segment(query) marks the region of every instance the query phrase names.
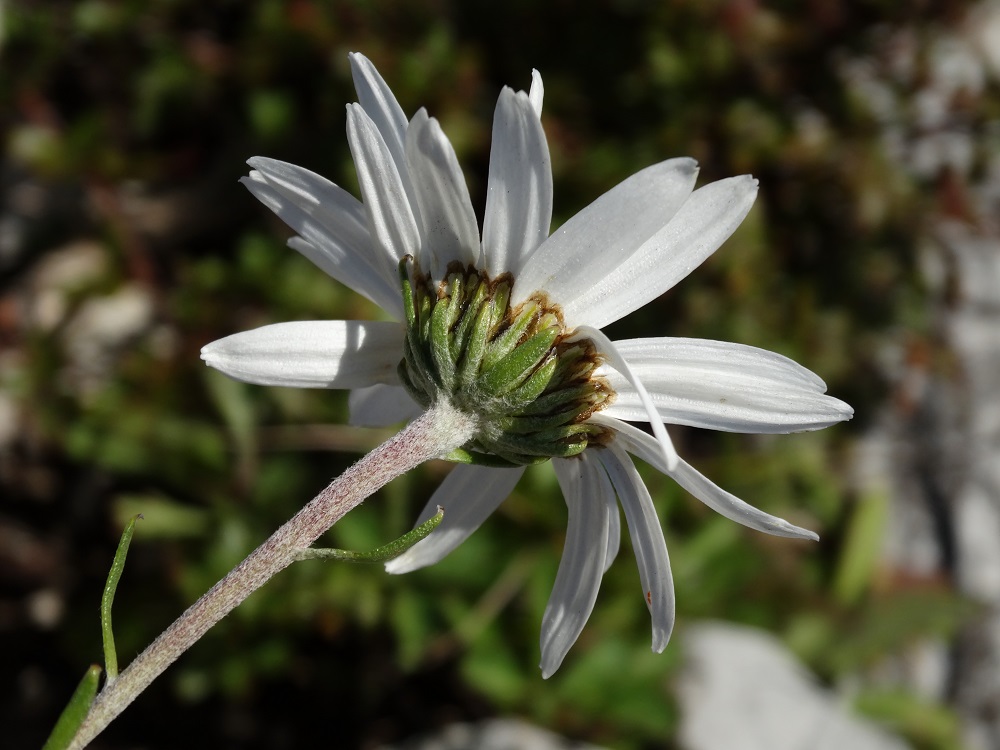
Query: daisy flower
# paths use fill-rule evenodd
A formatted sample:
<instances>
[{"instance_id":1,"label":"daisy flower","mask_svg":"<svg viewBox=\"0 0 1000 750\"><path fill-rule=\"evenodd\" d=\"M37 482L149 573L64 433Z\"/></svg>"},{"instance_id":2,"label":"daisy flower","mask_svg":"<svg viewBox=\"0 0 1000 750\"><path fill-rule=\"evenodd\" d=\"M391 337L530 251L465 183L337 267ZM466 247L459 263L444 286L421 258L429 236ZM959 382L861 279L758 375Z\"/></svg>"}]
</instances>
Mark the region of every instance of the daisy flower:
<instances>
[{"instance_id":1,"label":"daisy flower","mask_svg":"<svg viewBox=\"0 0 1000 750\"><path fill-rule=\"evenodd\" d=\"M437 562L467 538L509 495L528 465L551 459L569 510L565 547L541 629L541 667L545 678L554 673L582 630L593 608L602 577L619 550L621 504L634 548L643 598L652 616L652 649L664 650L675 619L674 592L665 541L651 498L632 461L633 454L670 476L695 497L737 523L774 535L816 540L816 534L754 508L711 482L674 452L665 423L737 432L784 433L822 428L852 417L852 407L827 395L821 378L781 355L740 344L682 338L608 339L600 329L662 295L710 256L742 222L756 197L758 182L749 176L731 177L694 190L698 166L689 158L674 158L646 168L614 187L550 235L552 180L547 142L540 121L544 85L535 70L529 92L502 90L496 107L482 234L454 150L437 122L421 109L409 120L369 59L353 53L350 60L359 102L347 106L347 133L363 199L305 169L268 158L253 158L244 185L298 233L288 243L324 271L382 307L396 322L320 321L281 323L229 336L203 348L206 363L239 380L266 385L349 389L352 422L372 426L396 423L443 402L474 420L475 436L444 457L460 462L431 497L418 524L442 506L448 510L438 529L385 567L400 574ZM651 434L628 423L648 423Z\"/></svg>"}]
</instances>

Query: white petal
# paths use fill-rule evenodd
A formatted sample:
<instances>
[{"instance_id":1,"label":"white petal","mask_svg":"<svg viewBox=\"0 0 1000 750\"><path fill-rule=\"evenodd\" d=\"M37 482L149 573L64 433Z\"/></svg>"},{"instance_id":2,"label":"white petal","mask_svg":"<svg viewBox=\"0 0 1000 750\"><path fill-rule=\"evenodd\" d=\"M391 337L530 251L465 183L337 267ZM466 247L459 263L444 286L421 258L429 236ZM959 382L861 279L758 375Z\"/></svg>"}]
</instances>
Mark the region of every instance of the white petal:
<instances>
[{"instance_id":1,"label":"white petal","mask_svg":"<svg viewBox=\"0 0 1000 750\"><path fill-rule=\"evenodd\" d=\"M757 194L757 181L748 175L717 181L695 191L681 207L668 224L649 239L623 263L588 289L581 289L571 301L560 300L566 321L575 325L583 323L600 328L643 306L671 288L709 257L735 230L749 211Z\"/></svg>"},{"instance_id":2,"label":"white petal","mask_svg":"<svg viewBox=\"0 0 1000 750\"><path fill-rule=\"evenodd\" d=\"M372 427L385 427L414 419L424 411L422 407L414 401L404 387L379 384L367 387L354 389L350 392L348 401L350 418L349 423L355 426Z\"/></svg>"},{"instance_id":3,"label":"white petal","mask_svg":"<svg viewBox=\"0 0 1000 750\"><path fill-rule=\"evenodd\" d=\"M382 276L381 269L365 269L361 271L355 266L350 268L350 272L345 272L345 264L339 262L329 250L321 248L298 236L288 238L287 245L298 252L328 275L364 296L396 320L403 320L404 314L400 290L398 284L394 287Z\"/></svg>"},{"instance_id":4,"label":"white petal","mask_svg":"<svg viewBox=\"0 0 1000 750\"><path fill-rule=\"evenodd\" d=\"M238 380L261 385L326 388L356 388L377 383L398 384L396 369L403 353L404 328L398 323L359 321L302 321L275 324L231 335L206 345L201 352L202 359L209 365Z\"/></svg>"},{"instance_id":5,"label":"white petal","mask_svg":"<svg viewBox=\"0 0 1000 750\"><path fill-rule=\"evenodd\" d=\"M785 382L822 393L826 391L827 385L819 376L790 358L772 351L738 343L701 339L669 337L652 337L620 340L614 342L619 351L635 366L656 365L678 360L696 367L746 370L755 376Z\"/></svg>"},{"instance_id":6,"label":"white petal","mask_svg":"<svg viewBox=\"0 0 1000 750\"><path fill-rule=\"evenodd\" d=\"M827 387L818 376L786 357L758 348L726 342L676 338L652 338L617 341L615 345L649 393L659 414L666 422L733 432L782 433L819 429L852 417L853 409L843 402L823 394ZM615 400L604 412L609 416L632 421L645 421L648 417L639 394L625 378L610 368L602 367L597 373L606 378L617 394Z\"/></svg>"},{"instance_id":7,"label":"white petal","mask_svg":"<svg viewBox=\"0 0 1000 750\"><path fill-rule=\"evenodd\" d=\"M536 291L544 291L562 306L568 322L572 324L591 322L586 317L576 314L576 300L614 271L670 221L691 194L698 172L696 161L688 158L676 158L651 166L631 176L601 196L555 231L524 264L517 276L513 302L517 305Z\"/></svg>"},{"instance_id":8,"label":"white petal","mask_svg":"<svg viewBox=\"0 0 1000 750\"><path fill-rule=\"evenodd\" d=\"M766 513L748 504L717 486L682 459L675 470L668 471L657 442L651 436L632 426L601 414L595 414L589 420L608 427L618 432L616 437L630 452L671 477L696 498L723 516L752 529L777 536L818 540L818 535L814 532L795 526L784 520Z\"/></svg>"},{"instance_id":9,"label":"white petal","mask_svg":"<svg viewBox=\"0 0 1000 750\"><path fill-rule=\"evenodd\" d=\"M527 94L504 87L499 98L494 120L488 183L488 191L483 230L483 247L485 267L492 278L508 271L517 276L523 262L547 237L551 222L552 202L552 176L547 142L538 116Z\"/></svg>"},{"instance_id":10,"label":"white petal","mask_svg":"<svg viewBox=\"0 0 1000 750\"><path fill-rule=\"evenodd\" d=\"M403 173L406 167L404 146L406 137L407 119L391 90L373 64L364 55L357 53L349 53L353 79L359 102L376 127L387 147L398 170Z\"/></svg>"},{"instance_id":11,"label":"white petal","mask_svg":"<svg viewBox=\"0 0 1000 750\"><path fill-rule=\"evenodd\" d=\"M644 597L652 618L652 649L658 653L662 652L668 643L675 620L675 595L667 549L663 533L651 496L627 454L613 440L608 449L594 451L606 469L624 509L639 572Z\"/></svg>"},{"instance_id":12,"label":"white petal","mask_svg":"<svg viewBox=\"0 0 1000 750\"><path fill-rule=\"evenodd\" d=\"M564 549L553 588L543 618L541 636L541 665L543 677L548 678L558 669L569 649L577 639L593 609L603 574L610 524L607 498L614 493L606 473L597 461L586 452L573 459L552 459L568 508L568 522Z\"/></svg>"},{"instance_id":13,"label":"white petal","mask_svg":"<svg viewBox=\"0 0 1000 750\"><path fill-rule=\"evenodd\" d=\"M750 528L776 536L810 539L815 541L819 538L816 533L793 525L783 519L768 514L746 503L730 493L720 488L682 459L677 470L671 473L671 477L686 490L721 515Z\"/></svg>"},{"instance_id":14,"label":"white petal","mask_svg":"<svg viewBox=\"0 0 1000 750\"><path fill-rule=\"evenodd\" d=\"M396 273L398 263L407 254L419 259L420 239L416 222L400 174L386 145L371 119L359 105L347 105L347 133L371 230L382 253L383 273L387 275Z\"/></svg>"},{"instance_id":15,"label":"white petal","mask_svg":"<svg viewBox=\"0 0 1000 750\"><path fill-rule=\"evenodd\" d=\"M329 275L365 296L398 318L402 318L402 304L395 274L388 276L384 273L384 265L373 245L364 208L361 202L328 180L300 167L272 159L254 157L247 162L256 169L240 181L259 199L302 237L288 243Z\"/></svg>"},{"instance_id":16,"label":"white petal","mask_svg":"<svg viewBox=\"0 0 1000 750\"><path fill-rule=\"evenodd\" d=\"M532 82L530 87L529 96L530 103L538 116L540 117L542 112L544 95L544 87L541 75L537 69L532 69Z\"/></svg>"},{"instance_id":17,"label":"white petal","mask_svg":"<svg viewBox=\"0 0 1000 750\"><path fill-rule=\"evenodd\" d=\"M666 430L661 417L657 413L653 402L642 382L635 374L629 364L621 355L614 344L599 330L586 326L579 326L574 336L586 337L594 340L607 365L616 370L631 386L644 408L646 416L661 447L661 451L667 467L674 468L679 458Z\"/></svg>"},{"instance_id":18,"label":"white petal","mask_svg":"<svg viewBox=\"0 0 1000 750\"><path fill-rule=\"evenodd\" d=\"M434 278L442 279L448 262L458 261L464 265L475 264L478 258L480 245L478 225L465 180L451 144L442 131L437 120L428 117L426 110L421 108L413 118L407 132L406 155L422 228L424 270L431 272Z\"/></svg>"},{"instance_id":19,"label":"white petal","mask_svg":"<svg viewBox=\"0 0 1000 750\"><path fill-rule=\"evenodd\" d=\"M511 492L524 472L524 468L497 468L469 465L457 465L445 479L427 503L417 520L417 526L436 514L438 505L444 509L444 516L438 527L429 535L398 557L385 564L386 572L396 574L407 573L439 561L467 539Z\"/></svg>"}]
</instances>

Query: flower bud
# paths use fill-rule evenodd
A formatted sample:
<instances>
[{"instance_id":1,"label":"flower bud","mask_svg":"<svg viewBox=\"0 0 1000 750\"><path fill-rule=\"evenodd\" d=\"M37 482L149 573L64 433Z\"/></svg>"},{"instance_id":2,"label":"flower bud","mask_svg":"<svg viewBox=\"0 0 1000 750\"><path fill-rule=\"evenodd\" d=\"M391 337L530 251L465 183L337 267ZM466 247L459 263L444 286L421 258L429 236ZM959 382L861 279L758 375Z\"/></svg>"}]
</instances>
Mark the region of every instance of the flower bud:
<instances>
[{"instance_id":1,"label":"flower bud","mask_svg":"<svg viewBox=\"0 0 1000 750\"><path fill-rule=\"evenodd\" d=\"M443 399L480 420L476 438L447 457L456 461L506 466L539 463L553 457L569 457L606 438L606 429L587 422L589 416L612 402L615 393L604 379L593 376L601 360L590 339L572 339L557 306L538 293L513 309L509 305L513 281L509 273L491 280L485 272L456 263L450 264L443 280L436 282L424 274L409 256L399 266L407 331L403 358L398 367L400 378L412 397L425 408Z\"/></svg>"}]
</instances>

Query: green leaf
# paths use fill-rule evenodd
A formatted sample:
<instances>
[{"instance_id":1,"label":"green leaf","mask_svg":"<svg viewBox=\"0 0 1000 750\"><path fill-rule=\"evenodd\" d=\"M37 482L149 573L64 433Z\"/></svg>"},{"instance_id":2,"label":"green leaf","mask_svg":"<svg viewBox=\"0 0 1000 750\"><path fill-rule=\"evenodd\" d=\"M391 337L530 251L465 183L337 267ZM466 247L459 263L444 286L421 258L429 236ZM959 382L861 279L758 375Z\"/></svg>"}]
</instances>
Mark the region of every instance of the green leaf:
<instances>
[{"instance_id":1,"label":"green leaf","mask_svg":"<svg viewBox=\"0 0 1000 750\"><path fill-rule=\"evenodd\" d=\"M281 91L265 91L252 92L248 102L249 119L256 134L264 138L274 138L281 135L286 131L293 120L295 107L292 99Z\"/></svg>"},{"instance_id":2,"label":"green leaf","mask_svg":"<svg viewBox=\"0 0 1000 750\"><path fill-rule=\"evenodd\" d=\"M124 524L137 515L141 515L144 521L143 528L144 539L176 539L195 538L204 536L209 529L210 517L209 511L204 508L187 505L173 498L158 494L124 494L116 496L113 502L113 514L117 522Z\"/></svg>"},{"instance_id":3,"label":"green leaf","mask_svg":"<svg viewBox=\"0 0 1000 750\"><path fill-rule=\"evenodd\" d=\"M888 519L889 502L887 497L881 494L866 494L860 498L850 521L847 536L838 565L833 585L833 590L836 597L842 604L849 605L857 602L867 589L871 581L878 563L880 545Z\"/></svg>"},{"instance_id":4,"label":"green leaf","mask_svg":"<svg viewBox=\"0 0 1000 750\"><path fill-rule=\"evenodd\" d=\"M309 548L299 551L295 556L296 560L316 559L333 560L358 563L382 563L399 556L428 535L438 526L443 518L444 512L443 508L439 507L437 513L432 517L412 530L392 542L365 553L346 550L327 548Z\"/></svg>"},{"instance_id":5,"label":"green leaf","mask_svg":"<svg viewBox=\"0 0 1000 750\"><path fill-rule=\"evenodd\" d=\"M854 701L859 712L903 734L919 747L957 750L963 746L960 724L956 715L949 709L929 702L920 696L910 694L902 690L872 689L860 693Z\"/></svg>"},{"instance_id":6,"label":"green leaf","mask_svg":"<svg viewBox=\"0 0 1000 750\"><path fill-rule=\"evenodd\" d=\"M63 750L69 746L89 712L92 703L96 695L101 669L99 665L91 665L78 685L66 707L61 714L42 750Z\"/></svg>"},{"instance_id":7,"label":"green leaf","mask_svg":"<svg viewBox=\"0 0 1000 750\"><path fill-rule=\"evenodd\" d=\"M128 550L137 520L142 518L142 514L132 517L124 530L116 552L103 594L101 604L101 624L105 657L106 678L107 684L111 684L118 677L118 667L112 627L112 606L118 583L123 571Z\"/></svg>"},{"instance_id":8,"label":"green leaf","mask_svg":"<svg viewBox=\"0 0 1000 750\"><path fill-rule=\"evenodd\" d=\"M237 451L239 467L251 467L258 452L257 439L257 418L253 401L250 397L246 384L228 377L213 369L205 368L203 377L207 391L224 420Z\"/></svg>"}]
</instances>

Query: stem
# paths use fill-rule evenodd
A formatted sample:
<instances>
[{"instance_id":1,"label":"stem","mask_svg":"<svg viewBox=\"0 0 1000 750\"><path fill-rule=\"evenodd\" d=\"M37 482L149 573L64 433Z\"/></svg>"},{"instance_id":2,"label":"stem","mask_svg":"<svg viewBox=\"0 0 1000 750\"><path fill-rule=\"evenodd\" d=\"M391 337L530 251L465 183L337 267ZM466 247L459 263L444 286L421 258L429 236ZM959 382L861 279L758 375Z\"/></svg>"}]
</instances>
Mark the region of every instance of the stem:
<instances>
[{"instance_id":1,"label":"stem","mask_svg":"<svg viewBox=\"0 0 1000 750\"><path fill-rule=\"evenodd\" d=\"M444 403L437 403L397 434L350 467L188 609L99 694L70 746L70 750L84 748L160 674L214 625L272 577L294 561L297 553L310 545L344 515L392 479L430 459L444 455L468 441L474 433L473 419Z\"/></svg>"}]
</instances>

